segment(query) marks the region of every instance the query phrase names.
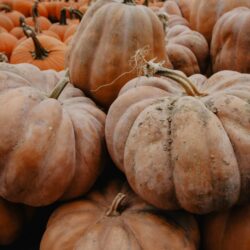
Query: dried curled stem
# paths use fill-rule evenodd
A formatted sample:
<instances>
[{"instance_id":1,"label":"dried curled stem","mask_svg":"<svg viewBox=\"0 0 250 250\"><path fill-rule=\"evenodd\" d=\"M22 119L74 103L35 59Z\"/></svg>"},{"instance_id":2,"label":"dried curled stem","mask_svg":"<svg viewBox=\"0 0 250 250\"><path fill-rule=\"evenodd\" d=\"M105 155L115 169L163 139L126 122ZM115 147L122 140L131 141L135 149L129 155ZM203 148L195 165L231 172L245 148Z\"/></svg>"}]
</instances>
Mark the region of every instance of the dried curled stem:
<instances>
[{"instance_id":1,"label":"dried curled stem","mask_svg":"<svg viewBox=\"0 0 250 250\"><path fill-rule=\"evenodd\" d=\"M119 210L122 203L126 197L126 195L122 193L118 193L116 197L114 199L109 209L107 210L106 215L110 217L112 216L116 216L120 215L120 214Z\"/></svg>"}]
</instances>

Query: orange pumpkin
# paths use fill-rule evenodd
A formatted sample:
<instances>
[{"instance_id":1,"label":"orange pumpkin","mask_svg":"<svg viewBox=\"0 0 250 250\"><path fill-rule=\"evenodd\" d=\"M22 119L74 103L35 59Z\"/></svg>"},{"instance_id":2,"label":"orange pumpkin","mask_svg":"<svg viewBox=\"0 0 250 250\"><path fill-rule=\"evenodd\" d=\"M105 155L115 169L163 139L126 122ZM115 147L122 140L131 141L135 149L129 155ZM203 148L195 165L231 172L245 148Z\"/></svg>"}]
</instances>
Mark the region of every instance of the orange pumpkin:
<instances>
[{"instance_id":1,"label":"orange pumpkin","mask_svg":"<svg viewBox=\"0 0 250 250\"><path fill-rule=\"evenodd\" d=\"M4 52L9 59L12 53L12 52L16 45L18 40L17 39L16 37L9 33L4 31L0 31L0 52Z\"/></svg>"},{"instance_id":2,"label":"orange pumpkin","mask_svg":"<svg viewBox=\"0 0 250 250\"><path fill-rule=\"evenodd\" d=\"M59 71L64 69L64 63L65 57L66 45L57 39L53 37L46 35L41 34L38 38L33 30L29 29L30 38L26 39L19 44L13 51L10 60L10 62L14 64L23 63L30 63L40 68L41 70L52 69Z\"/></svg>"},{"instance_id":3,"label":"orange pumpkin","mask_svg":"<svg viewBox=\"0 0 250 250\"><path fill-rule=\"evenodd\" d=\"M1 129L0 140L0 159L1 163L0 182L0 195L9 201L18 202L34 206L42 206L50 204L59 199L70 199L81 195L89 191L99 174L103 166L104 127L105 115L90 99L85 97L83 93L69 84L65 87L68 82L67 77L60 80L63 74L52 70L41 71L35 66L28 64L11 65L2 63L0 67L0 108L0 125Z\"/></svg>"},{"instance_id":4,"label":"orange pumpkin","mask_svg":"<svg viewBox=\"0 0 250 250\"><path fill-rule=\"evenodd\" d=\"M226 13L219 19L214 27L213 32L211 44L211 53L213 72L217 72L223 70L233 70L238 71L244 73L250 73L250 36L249 32L250 22L250 9L245 7L234 8L232 11Z\"/></svg>"},{"instance_id":5,"label":"orange pumpkin","mask_svg":"<svg viewBox=\"0 0 250 250\"><path fill-rule=\"evenodd\" d=\"M249 201L250 193L249 185L250 181L250 128L249 124L250 98L250 75L238 73L234 71L220 71L208 79L202 75L193 75L188 79L182 74L164 68L150 61L147 66L150 72L167 76L169 78L151 77L142 77L133 79L122 88L119 96L111 106L108 112L106 123L106 139L110 155L118 168L124 172L133 190L145 200L159 208L171 210L181 208L194 213L205 213L230 207L236 203Z\"/></svg>"},{"instance_id":6,"label":"orange pumpkin","mask_svg":"<svg viewBox=\"0 0 250 250\"><path fill-rule=\"evenodd\" d=\"M0 27L2 27L6 29L8 31L9 31L14 28L14 25L10 18L3 13L0 12Z\"/></svg>"},{"instance_id":7,"label":"orange pumpkin","mask_svg":"<svg viewBox=\"0 0 250 250\"><path fill-rule=\"evenodd\" d=\"M122 184L117 181L109 183L107 187L102 187L98 190L94 190L81 200L72 202L64 205L55 210L50 218L45 232L40 245L40 250L46 250L51 249L55 250L64 249L89 249L93 250L106 249L111 250L124 249L134 250L138 249L149 250L155 249L160 250L170 249L177 250L193 250L198 249L199 239L199 233L197 224L192 215L181 212L164 213L147 204L137 197L129 188L126 183Z\"/></svg>"}]
</instances>

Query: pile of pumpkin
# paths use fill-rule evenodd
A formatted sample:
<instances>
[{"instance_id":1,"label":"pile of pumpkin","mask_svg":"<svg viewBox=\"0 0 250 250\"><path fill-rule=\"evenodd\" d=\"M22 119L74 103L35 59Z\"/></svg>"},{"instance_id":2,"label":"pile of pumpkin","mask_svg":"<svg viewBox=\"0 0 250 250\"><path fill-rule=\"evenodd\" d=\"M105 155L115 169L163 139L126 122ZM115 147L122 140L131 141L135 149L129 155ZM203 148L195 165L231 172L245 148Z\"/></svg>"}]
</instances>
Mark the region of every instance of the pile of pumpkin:
<instances>
[{"instance_id":1,"label":"pile of pumpkin","mask_svg":"<svg viewBox=\"0 0 250 250\"><path fill-rule=\"evenodd\" d=\"M182 0L150 1L116 0L76 1L0 0L0 113L0 249L61 250L83 249L176 250L250 250L250 32L250 0Z\"/></svg>"}]
</instances>

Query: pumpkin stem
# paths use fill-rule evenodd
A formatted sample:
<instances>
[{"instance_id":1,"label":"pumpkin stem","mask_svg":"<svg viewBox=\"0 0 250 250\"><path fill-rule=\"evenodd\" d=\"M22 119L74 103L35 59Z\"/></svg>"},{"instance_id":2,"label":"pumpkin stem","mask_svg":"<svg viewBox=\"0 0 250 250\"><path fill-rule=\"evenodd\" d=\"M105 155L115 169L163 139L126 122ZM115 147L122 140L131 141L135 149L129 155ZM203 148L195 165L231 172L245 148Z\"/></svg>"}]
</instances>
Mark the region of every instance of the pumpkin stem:
<instances>
[{"instance_id":1,"label":"pumpkin stem","mask_svg":"<svg viewBox=\"0 0 250 250\"><path fill-rule=\"evenodd\" d=\"M2 3L0 3L0 8L1 12L2 10L6 12L11 12L12 9L11 8L9 5Z\"/></svg>"},{"instance_id":2,"label":"pumpkin stem","mask_svg":"<svg viewBox=\"0 0 250 250\"><path fill-rule=\"evenodd\" d=\"M66 19L67 15L66 16L67 12L67 9L66 8L62 8L60 12L60 17L59 24L62 25L67 25L67 17Z\"/></svg>"},{"instance_id":3,"label":"pumpkin stem","mask_svg":"<svg viewBox=\"0 0 250 250\"><path fill-rule=\"evenodd\" d=\"M41 33L39 22L37 18L39 17L38 5L39 1L40 0L35 0L33 5L32 8L32 17L34 24L36 34L37 33Z\"/></svg>"},{"instance_id":4,"label":"pumpkin stem","mask_svg":"<svg viewBox=\"0 0 250 250\"><path fill-rule=\"evenodd\" d=\"M81 11L70 7L69 11L71 15L75 15L76 19L77 18L80 22L83 16L83 13Z\"/></svg>"},{"instance_id":5,"label":"pumpkin stem","mask_svg":"<svg viewBox=\"0 0 250 250\"><path fill-rule=\"evenodd\" d=\"M157 14L157 15L163 26L163 27L165 34L166 34L168 23L168 17L166 13L164 12L160 12L158 13Z\"/></svg>"},{"instance_id":6,"label":"pumpkin stem","mask_svg":"<svg viewBox=\"0 0 250 250\"><path fill-rule=\"evenodd\" d=\"M34 44L35 50L36 51L31 52L34 59L42 60L47 57L48 57L49 53L41 44L37 37L35 32L29 26L25 24L24 26L23 24L23 30L26 36L32 39Z\"/></svg>"},{"instance_id":7,"label":"pumpkin stem","mask_svg":"<svg viewBox=\"0 0 250 250\"><path fill-rule=\"evenodd\" d=\"M9 63L8 58L5 54L5 53L0 52L0 62L3 62L8 63L8 61Z\"/></svg>"},{"instance_id":8,"label":"pumpkin stem","mask_svg":"<svg viewBox=\"0 0 250 250\"><path fill-rule=\"evenodd\" d=\"M118 212L120 206L122 202L126 197L126 195L122 193L118 193L116 197L114 199L109 209L107 210L106 215L110 217L115 216L121 215L120 214L119 210Z\"/></svg>"},{"instance_id":9,"label":"pumpkin stem","mask_svg":"<svg viewBox=\"0 0 250 250\"><path fill-rule=\"evenodd\" d=\"M125 4L132 5L136 5L135 1L133 0L123 0L124 5Z\"/></svg>"},{"instance_id":10,"label":"pumpkin stem","mask_svg":"<svg viewBox=\"0 0 250 250\"><path fill-rule=\"evenodd\" d=\"M49 98L58 99L60 95L66 86L69 82L69 69L67 69L65 73L65 75L59 82L55 87L49 96Z\"/></svg>"},{"instance_id":11,"label":"pumpkin stem","mask_svg":"<svg viewBox=\"0 0 250 250\"><path fill-rule=\"evenodd\" d=\"M145 0L143 4L143 5L148 7L149 5L149 1L147 0Z\"/></svg>"},{"instance_id":12,"label":"pumpkin stem","mask_svg":"<svg viewBox=\"0 0 250 250\"><path fill-rule=\"evenodd\" d=\"M208 94L200 93L189 79L189 78L184 75L180 74L178 71L166 68L162 66L162 63L156 63L155 64L154 59L148 62L147 62L146 66L144 69L145 72L144 72L146 76L151 76L155 74L167 77L174 80L180 85L183 87L187 95L194 96L205 96Z\"/></svg>"}]
</instances>

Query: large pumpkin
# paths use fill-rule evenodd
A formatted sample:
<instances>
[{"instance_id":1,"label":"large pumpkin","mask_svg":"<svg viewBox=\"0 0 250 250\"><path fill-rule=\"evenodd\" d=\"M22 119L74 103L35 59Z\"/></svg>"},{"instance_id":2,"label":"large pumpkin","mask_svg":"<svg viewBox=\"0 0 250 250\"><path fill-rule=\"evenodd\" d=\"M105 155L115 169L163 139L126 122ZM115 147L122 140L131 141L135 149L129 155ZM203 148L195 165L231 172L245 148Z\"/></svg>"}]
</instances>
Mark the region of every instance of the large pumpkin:
<instances>
[{"instance_id":1,"label":"large pumpkin","mask_svg":"<svg viewBox=\"0 0 250 250\"><path fill-rule=\"evenodd\" d=\"M1 129L0 138L0 163L1 167L0 178L0 195L10 201L23 203L34 206L47 205L59 199L67 199L75 197L87 192L94 183L101 170L104 134L104 126L105 114L96 107L94 103L79 90L68 84L60 96L56 99L60 91L55 87L63 74L51 70L41 71L35 66L27 64L12 65L1 63L0 68L0 125ZM68 81L64 79L60 84L64 84Z\"/></svg>"},{"instance_id":2,"label":"large pumpkin","mask_svg":"<svg viewBox=\"0 0 250 250\"><path fill-rule=\"evenodd\" d=\"M146 58L151 59L156 57L160 60L165 60L166 65L171 66L166 56L164 46L164 32L161 24L154 12L145 6L139 5L135 5L133 1L127 0L122 3L110 0L100 0L87 10L79 26L68 49L68 63L71 82L76 86L83 90L96 101L103 106L107 108L117 96L120 89L127 81L137 76L137 71L131 61L137 50L146 47L150 50Z\"/></svg>"},{"instance_id":3,"label":"large pumpkin","mask_svg":"<svg viewBox=\"0 0 250 250\"><path fill-rule=\"evenodd\" d=\"M49 220L46 230L41 242L40 250L69 250L73 249L96 250L104 249L113 250L139 250L150 250L154 249L161 250L169 249L174 250L193 250L198 249L199 234L197 225L193 217L183 212L179 212L165 213L147 204L140 199L125 185L115 182L111 182L108 187L93 191L86 197L81 200L66 204L60 207L54 212Z\"/></svg>"},{"instance_id":4,"label":"large pumpkin","mask_svg":"<svg viewBox=\"0 0 250 250\"><path fill-rule=\"evenodd\" d=\"M250 244L250 205L245 205L247 206L235 207L229 210L218 213L215 213L205 216L202 227L203 237L203 248L201 249L208 250L249 250Z\"/></svg>"},{"instance_id":5,"label":"large pumpkin","mask_svg":"<svg viewBox=\"0 0 250 250\"><path fill-rule=\"evenodd\" d=\"M208 79L201 75L193 75L188 80L179 73L160 67L153 69L154 63L149 63L149 68L177 80L182 87L169 78L143 77L136 78L127 83L122 89L118 97L109 110L106 122L106 139L109 151L115 163L125 174L131 186L137 194L150 203L162 209L173 209L182 208L195 213L206 213L231 206L240 201L249 200L250 194L250 93L250 75L242 74L232 71L221 71Z\"/></svg>"},{"instance_id":6,"label":"large pumpkin","mask_svg":"<svg viewBox=\"0 0 250 250\"><path fill-rule=\"evenodd\" d=\"M240 7L226 13L219 19L214 27L213 32L211 44L211 53L213 72L217 72L221 70L233 70L238 71L244 73L250 73L250 27L250 9L245 7Z\"/></svg>"}]
</instances>

